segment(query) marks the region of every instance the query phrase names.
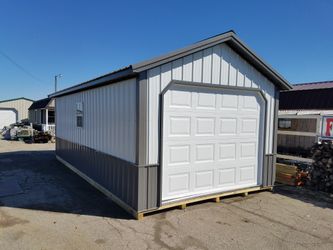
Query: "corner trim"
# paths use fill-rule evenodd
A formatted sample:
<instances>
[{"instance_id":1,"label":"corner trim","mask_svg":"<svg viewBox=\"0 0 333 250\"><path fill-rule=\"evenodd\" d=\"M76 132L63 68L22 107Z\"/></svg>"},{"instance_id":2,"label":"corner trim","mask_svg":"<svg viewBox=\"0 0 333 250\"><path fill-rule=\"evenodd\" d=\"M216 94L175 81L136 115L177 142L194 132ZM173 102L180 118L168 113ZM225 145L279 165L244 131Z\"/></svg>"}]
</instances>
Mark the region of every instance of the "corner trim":
<instances>
[{"instance_id":1,"label":"corner trim","mask_svg":"<svg viewBox=\"0 0 333 250\"><path fill-rule=\"evenodd\" d=\"M146 165L148 162L148 157L147 153L148 151L147 147L148 143L147 138L148 123L147 119L148 115L148 88L147 71L143 71L145 72L141 72L137 78L136 89L136 106L137 104L136 111L136 157L135 162L139 165Z\"/></svg>"}]
</instances>

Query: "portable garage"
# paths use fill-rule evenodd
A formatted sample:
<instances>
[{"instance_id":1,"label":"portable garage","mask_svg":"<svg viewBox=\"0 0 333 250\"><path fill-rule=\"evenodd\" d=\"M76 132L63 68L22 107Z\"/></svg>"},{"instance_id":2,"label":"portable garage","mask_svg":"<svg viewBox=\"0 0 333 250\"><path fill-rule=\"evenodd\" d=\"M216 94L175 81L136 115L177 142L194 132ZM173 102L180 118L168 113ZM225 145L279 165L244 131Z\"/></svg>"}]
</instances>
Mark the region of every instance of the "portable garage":
<instances>
[{"instance_id":1,"label":"portable garage","mask_svg":"<svg viewBox=\"0 0 333 250\"><path fill-rule=\"evenodd\" d=\"M226 193L235 193L272 187L274 183L276 144L276 128L279 91L290 89L288 82L266 64L245 45L239 39L232 30L202 41L180 50L140 63L132 65L106 75L57 92L49 96L56 98L56 126L57 130L56 153L58 159L137 217L146 212L176 205L186 201L191 201L221 196Z\"/></svg>"}]
</instances>

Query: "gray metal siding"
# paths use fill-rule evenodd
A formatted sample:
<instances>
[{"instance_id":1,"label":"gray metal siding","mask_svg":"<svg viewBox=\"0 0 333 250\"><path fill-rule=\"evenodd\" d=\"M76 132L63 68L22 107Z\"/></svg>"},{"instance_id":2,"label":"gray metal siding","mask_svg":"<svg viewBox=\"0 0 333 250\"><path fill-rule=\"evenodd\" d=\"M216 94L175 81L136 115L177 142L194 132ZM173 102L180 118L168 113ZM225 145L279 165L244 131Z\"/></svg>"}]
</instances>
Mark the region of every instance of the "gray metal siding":
<instances>
[{"instance_id":1,"label":"gray metal siding","mask_svg":"<svg viewBox=\"0 0 333 250\"><path fill-rule=\"evenodd\" d=\"M56 138L56 154L93 180L105 188L125 203L135 210L137 210L138 198L137 188L138 186L138 169L135 165L131 163L95 150L85 146L70 142L60 138Z\"/></svg>"},{"instance_id":2,"label":"gray metal siding","mask_svg":"<svg viewBox=\"0 0 333 250\"><path fill-rule=\"evenodd\" d=\"M136 111L136 78L128 80L68 95L56 98L56 115L57 137L73 142L122 159L134 163L136 160L136 118L137 120ZM81 101L83 105L83 127L76 127L76 104Z\"/></svg>"},{"instance_id":3,"label":"gray metal siding","mask_svg":"<svg viewBox=\"0 0 333 250\"><path fill-rule=\"evenodd\" d=\"M138 168L138 184L139 182L138 191L138 210L141 211L157 208L159 205L159 191L158 187L159 187L158 183L159 173L159 165L150 165L146 166L143 166Z\"/></svg>"},{"instance_id":4,"label":"gray metal siding","mask_svg":"<svg viewBox=\"0 0 333 250\"><path fill-rule=\"evenodd\" d=\"M275 176L276 168L275 164L276 160L276 155L272 154L266 154L264 160L263 179L262 186L265 187L273 186L275 181Z\"/></svg>"},{"instance_id":5,"label":"gray metal siding","mask_svg":"<svg viewBox=\"0 0 333 250\"><path fill-rule=\"evenodd\" d=\"M88 147L71 142L60 138L56 138L56 154L71 165L97 183L106 189L136 211L143 211L159 207L158 206L157 182L158 174L158 165L142 166L138 166L130 162L118 158L95 150Z\"/></svg>"},{"instance_id":6,"label":"gray metal siding","mask_svg":"<svg viewBox=\"0 0 333 250\"><path fill-rule=\"evenodd\" d=\"M31 105L34 102L24 99L18 99L14 100L6 102L1 102L0 105L1 108L12 108L18 111L18 120L28 119L29 117L29 115L28 110Z\"/></svg>"}]
</instances>

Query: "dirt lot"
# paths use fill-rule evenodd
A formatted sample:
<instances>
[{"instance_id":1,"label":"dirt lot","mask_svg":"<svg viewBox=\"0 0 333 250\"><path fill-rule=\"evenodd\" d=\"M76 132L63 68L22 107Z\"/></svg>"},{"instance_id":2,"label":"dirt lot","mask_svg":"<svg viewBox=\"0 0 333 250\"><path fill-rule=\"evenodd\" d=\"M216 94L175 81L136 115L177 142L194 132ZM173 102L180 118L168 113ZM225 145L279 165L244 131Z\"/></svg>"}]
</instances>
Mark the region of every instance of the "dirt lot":
<instances>
[{"instance_id":1,"label":"dirt lot","mask_svg":"<svg viewBox=\"0 0 333 250\"><path fill-rule=\"evenodd\" d=\"M333 200L330 196L293 188L279 187L273 192L262 192L251 194L246 198L237 196L223 199L221 203L205 202L191 206L184 210L173 209L148 216L142 221L136 221L104 196L61 164L56 161L54 154L54 144L29 145L19 142L9 142L0 140L0 249L168 249L333 249Z\"/></svg>"}]
</instances>

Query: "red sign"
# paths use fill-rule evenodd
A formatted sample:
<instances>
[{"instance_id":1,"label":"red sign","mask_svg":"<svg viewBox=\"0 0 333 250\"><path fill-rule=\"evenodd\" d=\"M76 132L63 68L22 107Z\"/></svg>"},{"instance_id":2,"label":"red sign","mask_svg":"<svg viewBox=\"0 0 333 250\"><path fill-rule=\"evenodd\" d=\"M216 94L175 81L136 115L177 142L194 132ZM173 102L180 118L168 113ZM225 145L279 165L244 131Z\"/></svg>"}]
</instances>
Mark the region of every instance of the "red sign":
<instances>
[{"instance_id":1,"label":"red sign","mask_svg":"<svg viewBox=\"0 0 333 250\"><path fill-rule=\"evenodd\" d=\"M322 128L323 126L322 136L327 137L333 137L333 117L323 117L323 124Z\"/></svg>"}]
</instances>

